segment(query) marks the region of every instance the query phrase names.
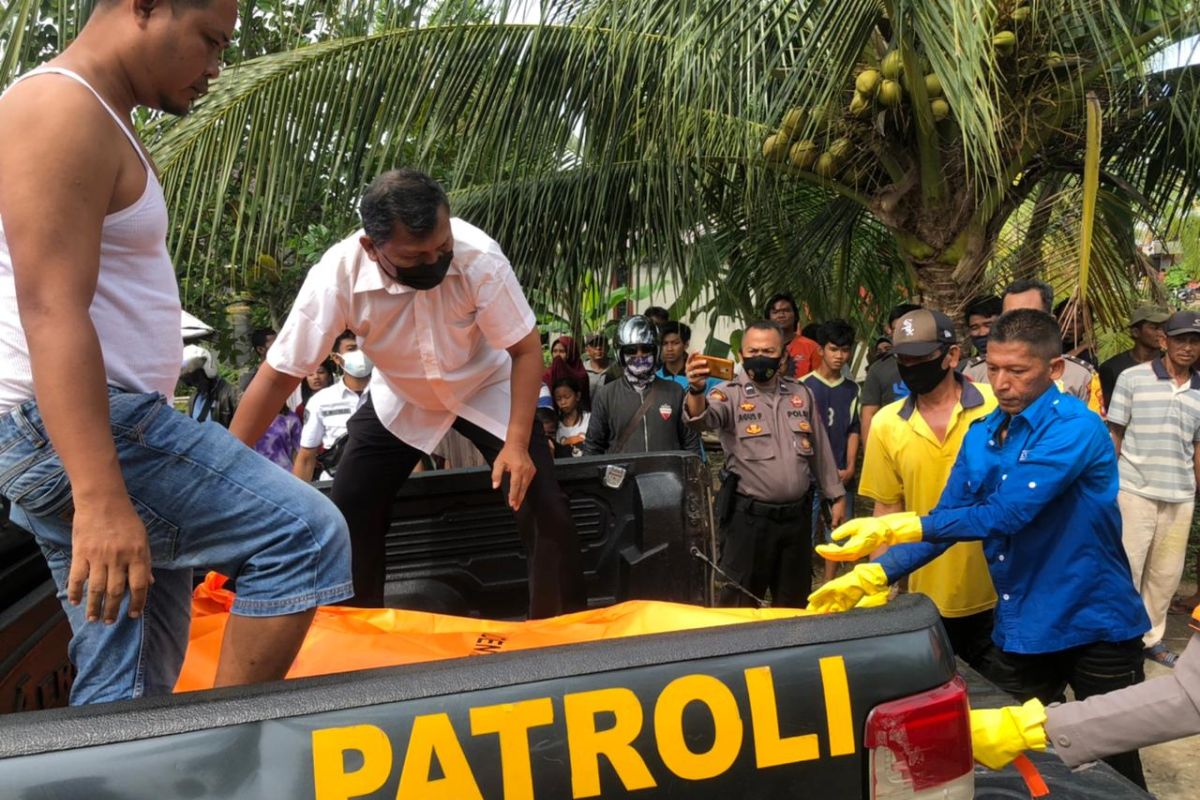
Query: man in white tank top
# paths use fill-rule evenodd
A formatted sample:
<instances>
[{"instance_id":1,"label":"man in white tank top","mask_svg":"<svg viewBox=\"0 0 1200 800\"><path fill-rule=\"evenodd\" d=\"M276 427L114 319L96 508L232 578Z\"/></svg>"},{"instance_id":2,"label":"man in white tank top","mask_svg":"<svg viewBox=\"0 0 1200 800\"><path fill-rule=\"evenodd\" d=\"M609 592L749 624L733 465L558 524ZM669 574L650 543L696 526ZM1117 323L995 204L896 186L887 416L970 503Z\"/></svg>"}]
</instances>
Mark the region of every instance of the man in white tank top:
<instances>
[{"instance_id":1,"label":"man in white tank top","mask_svg":"<svg viewBox=\"0 0 1200 800\"><path fill-rule=\"evenodd\" d=\"M49 64L22 77L0 97L0 492L12 503L11 521L33 532L49 562L73 630L72 656L79 671L72 690L72 704L106 701L171 691L186 649L193 569L214 568L237 578L238 599L226 634L215 682L226 685L284 677L318 605L350 596L348 534L333 505L241 445L218 426L173 413L165 403L179 373L182 349L178 289L165 244L167 221L163 192L144 149L132 133L131 110L138 105L183 115L219 73L219 59L234 32L238 0L100 0L78 39Z\"/></svg>"}]
</instances>

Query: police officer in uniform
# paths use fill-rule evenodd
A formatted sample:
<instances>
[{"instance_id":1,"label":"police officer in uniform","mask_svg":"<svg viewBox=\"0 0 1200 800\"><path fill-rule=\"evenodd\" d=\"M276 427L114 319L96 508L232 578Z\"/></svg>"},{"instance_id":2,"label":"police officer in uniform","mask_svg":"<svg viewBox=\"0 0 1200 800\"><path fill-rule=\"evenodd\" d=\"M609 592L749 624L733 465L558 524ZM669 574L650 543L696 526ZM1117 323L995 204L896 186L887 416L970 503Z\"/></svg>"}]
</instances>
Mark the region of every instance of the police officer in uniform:
<instances>
[{"instance_id":1,"label":"police officer in uniform","mask_svg":"<svg viewBox=\"0 0 1200 800\"><path fill-rule=\"evenodd\" d=\"M1064 370L1057 387L1064 393L1075 396L1086 404L1093 411L1100 413L1102 408L1102 396L1098 372L1087 362L1064 352ZM1045 282L1029 279L1021 279L1010 284L1003 294L1003 314L1023 307L1050 313L1053 307L1053 289ZM980 355L971 360L963 370L964 376L976 383L988 383L986 356Z\"/></svg>"},{"instance_id":2,"label":"police officer in uniform","mask_svg":"<svg viewBox=\"0 0 1200 800\"><path fill-rule=\"evenodd\" d=\"M817 482L823 496L832 503L831 520L835 528L844 518L844 492L823 424L818 419L813 396L807 387L782 372L785 356L783 332L773 322L752 323L744 332L741 351L745 374L704 393L709 370L702 354L693 354L687 363L688 393L684 419L691 428L717 430L725 454L726 468L718 501L721 546L720 567L730 579L754 596L764 598L768 589L774 606L803 606L811 588L811 501L805 501L812 483ZM752 600L736 586L726 584L718 600L724 606L750 605Z\"/></svg>"}]
</instances>

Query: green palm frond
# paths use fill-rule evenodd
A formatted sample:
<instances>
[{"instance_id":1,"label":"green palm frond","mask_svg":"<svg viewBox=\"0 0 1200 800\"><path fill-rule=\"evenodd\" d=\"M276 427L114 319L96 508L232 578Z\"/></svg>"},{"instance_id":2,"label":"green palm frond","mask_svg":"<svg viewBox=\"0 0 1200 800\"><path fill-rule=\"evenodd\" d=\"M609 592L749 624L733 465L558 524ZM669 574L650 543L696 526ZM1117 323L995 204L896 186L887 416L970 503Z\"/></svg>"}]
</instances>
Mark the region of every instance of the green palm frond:
<instances>
[{"instance_id":1,"label":"green palm frond","mask_svg":"<svg viewBox=\"0 0 1200 800\"><path fill-rule=\"evenodd\" d=\"M81 0L73 3L66 0L8 0L0 8L0 87L7 86L13 78L48 59L65 48L68 42L75 38L90 14L96 0Z\"/></svg>"},{"instance_id":2,"label":"green palm frond","mask_svg":"<svg viewBox=\"0 0 1200 800\"><path fill-rule=\"evenodd\" d=\"M997 244L997 256L985 281L982 293L1001 290L1010 280L1030 274L1029 261L1036 260L1038 274L1050 281L1060 299L1078 296L1080 227L1083 189L1081 175L1066 174L1048 177L1044 185L1046 191L1038 193L1010 218ZM1128 193L1120 186L1102 181L1097 207L1096 231L1090 263L1092 288L1088 293L1088 305L1095 321L1104 328L1119 329L1124 327L1136 297L1145 296L1162 301L1145 257L1137 249L1136 228L1147 223L1139 198Z\"/></svg>"},{"instance_id":3,"label":"green palm frond","mask_svg":"<svg viewBox=\"0 0 1200 800\"><path fill-rule=\"evenodd\" d=\"M283 254L318 221L338 233L356 224L355 202L365 182L382 170L402 163L427 169L450 187L455 209L497 237L527 281L568 301L585 274L603 280L650 264L712 287L710 306L750 313L767 287L796 289L815 315L851 315L864 327L904 287L951 311L978 290L977 280L1037 270L1068 287L1070 276L1059 271L1073 243L1085 94L1096 92L1104 109L1100 207L1093 265L1102 316L1133 292L1140 274L1131 242L1133 220L1161 230L1189 205L1200 177L1200 110L1195 67L1153 72L1154 56L1200 30L1200 7L1189 0L687 0L544 0L538 24L514 24L507 3L362 0L246 0L232 65L188 119L157 121L149 132L173 212L172 250L189 283L237 288L260 252ZM901 64L894 107L875 94L856 96L855 78L885 62ZM0 12L0 37L27 23L34 0L18 0ZM804 139L828 159L813 164L791 148Z\"/></svg>"},{"instance_id":4,"label":"green palm frond","mask_svg":"<svg viewBox=\"0 0 1200 800\"><path fill-rule=\"evenodd\" d=\"M574 130L585 115L616 132L614 147L634 151L623 143L640 124L628 95L653 91L640 84L635 92L617 91L634 80L637 64L592 83L586 94L546 76L575 76L592 72L611 49L641 49L626 41L597 40L597 48L577 49L569 31L518 25L483 25L401 30L319 44L247 62L223 75L215 92L185 121L167 124L154 146L180 230L191 233L176 239L176 254L182 263L210 262L227 236L235 261L248 258L288 222L288 215L306 197L315 197L334 214L345 218L366 179L398 162L426 166L453 186L498 203L512 192L496 180L511 175L518 184L562 183L561 170L579 157ZM573 195L568 211L591 207L582 217L602 226L604 207L591 201L612 191L636 193L617 165L593 172L585 193ZM233 231L222 229L227 209L213 204L215 198L236 203ZM229 165L218 172L224 183L196 180L213 163ZM644 163L669 162L669 150L637 154ZM512 219L514 232L529 221Z\"/></svg>"}]
</instances>

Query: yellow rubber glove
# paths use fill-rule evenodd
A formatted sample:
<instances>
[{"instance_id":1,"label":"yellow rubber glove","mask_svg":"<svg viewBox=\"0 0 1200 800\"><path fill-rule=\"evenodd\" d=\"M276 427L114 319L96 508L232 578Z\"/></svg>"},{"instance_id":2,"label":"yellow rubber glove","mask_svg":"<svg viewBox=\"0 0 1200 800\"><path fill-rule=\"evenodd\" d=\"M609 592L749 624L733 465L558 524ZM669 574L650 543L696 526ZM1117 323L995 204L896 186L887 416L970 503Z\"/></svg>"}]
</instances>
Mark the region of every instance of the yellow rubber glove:
<instances>
[{"instance_id":1,"label":"yellow rubber glove","mask_svg":"<svg viewBox=\"0 0 1200 800\"><path fill-rule=\"evenodd\" d=\"M828 582L809 596L807 610L818 613L842 612L854 607L865 598L883 594L885 603L888 589L888 579L882 566L873 562L858 565L850 572Z\"/></svg>"},{"instance_id":2,"label":"yellow rubber glove","mask_svg":"<svg viewBox=\"0 0 1200 800\"><path fill-rule=\"evenodd\" d=\"M834 561L854 561L867 556L880 547L919 541L923 538L920 517L912 512L899 512L878 517L870 517L853 519L836 529L831 536L836 541L844 541L841 546L826 544L817 546L816 551L823 558Z\"/></svg>"},{"instance_id":3,"label":"yellow rubber glove","mask_svg":"<svg viewBox=\"0 0 1200 800\"><path fill-rule=\"evenodd\" d=\"M854 608L858 609L879 607L887 604L891 596L889 589L875 594L866 594L855 604Z\"/></svg>"},{"instance_id":4,"label":"yellow rubber glove","mask_svg":"<svg viewBox=\"0 0 1200 800\"><path fill-rule=\"evenodd\" d=\"M997 709L971 709L970 714L973 754L976 761L994 770L1003 768L1027 750L1045 750L1047 745L1045 726L1047 718L1043 705L1036 699L1032 699L1021 706L1014 706Z\"/></svg>"}]
</instances>

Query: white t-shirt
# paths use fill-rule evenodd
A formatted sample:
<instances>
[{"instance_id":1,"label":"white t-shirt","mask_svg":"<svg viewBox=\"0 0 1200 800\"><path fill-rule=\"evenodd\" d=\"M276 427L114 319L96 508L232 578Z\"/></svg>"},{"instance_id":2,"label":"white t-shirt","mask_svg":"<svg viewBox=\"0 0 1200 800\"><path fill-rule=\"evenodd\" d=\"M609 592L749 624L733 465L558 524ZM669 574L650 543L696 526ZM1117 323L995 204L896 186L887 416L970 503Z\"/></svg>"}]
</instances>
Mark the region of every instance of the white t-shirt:
<instances>
[{"instance_id":1,"label":"white t-shirt","mask_svg":"<svg viewBox=\"0 0 1200 800\"><path fill-rule=\"evenodd\" d=\"M361 229L329 249L309 273L266 359L278 371L300 378L312 372L329 353L337 335L347 328L356 333L361 347L375 364L370 387L374 407L382 424L403 441L430 454L459 416L504 440L507 431L511 402L511 359L506 350L534 330L535 317L500 246L479 229L459 219L451 219L455 255L443 283L431 290L419 291L387 279L360 246Z\"/></svg>"},{"instance_id":2,"label":"white t-shirt","mask_svg":"<svg viewBox=\"0 0 1200 800\"><path fill-rule=\"evenodd\" d=\"M348 388L342 379L333 385L314 393L306 404L304 410L304 422L301 435L300 445L304 448L331 447L347 430L347 421L362 404L367 396L366 390L360 394Z\"/></svg>"},{"instance_id":3,"label":"white t-shirt","mask_svg":"<svg viewBox=\"0 0 1200 800\"><path fill-rule=\"evenodd\" d=\"M572 447L572 456L582 456L582 445L585 439L590 417L590 412L584 412L577 424L569 426L560 422L557 429L556 440L558 444Z\"/></svg>"}]
</instances>

